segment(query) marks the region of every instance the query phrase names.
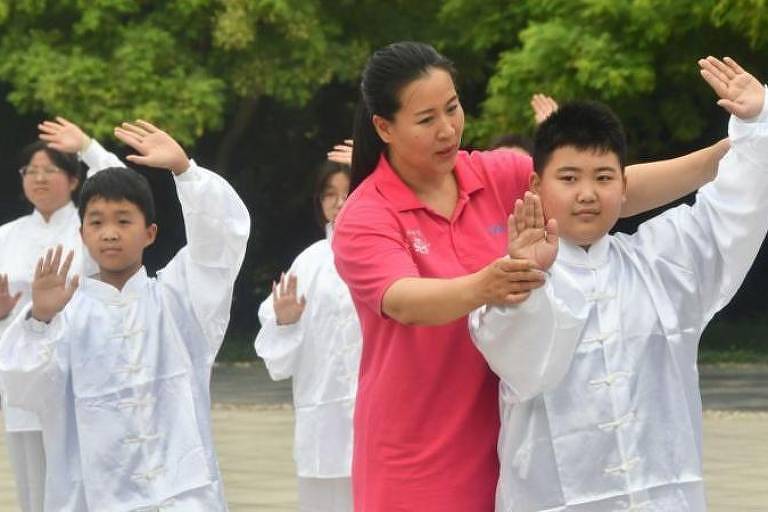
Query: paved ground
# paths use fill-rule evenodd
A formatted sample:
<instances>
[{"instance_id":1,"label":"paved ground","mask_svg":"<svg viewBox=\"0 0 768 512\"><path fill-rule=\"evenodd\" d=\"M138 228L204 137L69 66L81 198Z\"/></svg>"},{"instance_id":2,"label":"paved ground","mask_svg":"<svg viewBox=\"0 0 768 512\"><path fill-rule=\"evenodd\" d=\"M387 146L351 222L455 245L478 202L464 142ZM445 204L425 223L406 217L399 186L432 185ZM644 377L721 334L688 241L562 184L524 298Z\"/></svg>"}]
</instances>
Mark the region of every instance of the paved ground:
<instances>
[{"instance_id":1,"label":"paved ground","mask_svg":"<svg viewBox=\"0 0 768 512\"><path fill-rule=\"evenodd\" d=\"M232 512L279 512L295 510L295 481L291 453L293 412L284 402L291 397L288 383L271 383L260 366L235 366L217 369L214 381L214 432L225 482L225 488ZM723 367L702 370L702 387L705 404L704 431L705 468L711 512L763 512L768 510L768 367ZM7 464L4 440L0 439L0 511L16 512L13 484Z\"/></svg>"}]
</instances>

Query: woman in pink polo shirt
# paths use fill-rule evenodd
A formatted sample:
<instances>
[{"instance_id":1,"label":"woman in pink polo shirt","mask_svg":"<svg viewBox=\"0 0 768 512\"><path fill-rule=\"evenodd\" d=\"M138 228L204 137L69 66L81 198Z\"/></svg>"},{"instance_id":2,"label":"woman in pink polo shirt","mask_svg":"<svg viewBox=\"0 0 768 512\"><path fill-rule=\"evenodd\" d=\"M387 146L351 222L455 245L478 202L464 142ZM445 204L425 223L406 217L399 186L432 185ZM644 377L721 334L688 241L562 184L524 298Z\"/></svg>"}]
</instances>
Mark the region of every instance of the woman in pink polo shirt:
<instances>
[{"instance_id":1,"label":"woman in pink polo shirt","mask_svg":"<svg viewBox=\"0 0 768 512\"><path fill-rule=\"evenodd\" d=\"M542 283L544 277L521 262L505 259L507 240L506 222L515 202L528 188L532 159L511 151L459 152L465 117L454 85L452 63L425 43L396 43L374 53L364 71L361 86L362 99L355 122L352 185L357 187L337 219L333 248L339 273L349 287L363 330L363 349L354 422L353 484L356 512L492 512L498 472L496 445L499 426L497 380L471 342L465 315L486 303L516 304ZM664 164L648 164L640 179L634 169L628 169L631 209L638 212L687 193L712 178L723 144ZM657 186L660 171L666 177Z\"/></svg>"}]
</instances>

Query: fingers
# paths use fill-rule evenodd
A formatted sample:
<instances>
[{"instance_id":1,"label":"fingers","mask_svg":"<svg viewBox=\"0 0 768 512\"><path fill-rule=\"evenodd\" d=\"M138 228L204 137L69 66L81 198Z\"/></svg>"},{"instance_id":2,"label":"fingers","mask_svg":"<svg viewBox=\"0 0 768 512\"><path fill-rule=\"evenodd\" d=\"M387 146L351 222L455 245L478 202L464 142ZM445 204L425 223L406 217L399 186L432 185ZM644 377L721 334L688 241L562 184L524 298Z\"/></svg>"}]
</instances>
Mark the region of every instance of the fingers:
<instances>
[{"instance_id":1,"label":"fingers","mask_svg":"<svg viewBox=\"0 0 768 512\"><path fill-rule=\"evenodd\" d=\"M58 273L60 267L63 249L62 245L57 245L54 251L53 259L52 259L50 268L49 273Z\"/></svg>"},{"instance_id":2,"label":"fingers","mask_svg":"<svg viewBox=\"0 0 768 512\"><path fill-rule=\"evenodd\" d=\"M114 128L114 134L119 140L135 149L140 152L143 151L142 144L142 138L132 131L119 127Z\"/></svg>"},{"instance_id":3,"label":"fingers","mask_svg":"<svg viewBox=\"0 0 768 512\"><path fill-rule=\"evenodd\" d=\"M517 199L515 202L514 213L513 211L516 234L518 236L526 229L525 218L525 202L521 199Z\"/></svg>"},{"instance_id":4,"label":"fingers","mask_svg":"<svg viewBox=\"0 0 768 512\"><path fill-rule=\"evenodd\" d=\"M129 122L125 122L121 123L121 128L126 131L136 136L140 139L148 136L151 132L148 130L141 123L140 125L138 121L133 123ZM147 124L149 123L143 122Z\"/></svg>"},{"instance_id":5,"label":"fingers","mask_svg":"<svg viewBox=\"0 0 768 512\"><path fill-rule=\"evenodd\" d=\"M724 63L736 74L746 73L746 72L736 61L729 57L724 57Z\"/></svg>"},{"instance_id":6,"label":"fingers","mask_svg":"<svg viewBox=\"0 0 768 512\"><path fill-rule=\"evenodd\" d=\"M711 63L721 74L725 76L727 80L731 80L735 77L736 73L731 67L722 61L714 57L710 56L706 60Z\"/></svg>"},{"instance_id":7,"label":"fingers","mask_svg":"<svg viewBox=\"0 0 768 512\"><path fill-rule=\"evenodd\" d=\"M79 275L74 275L70 281L69 285L66 287L65 298L65 302L69 302L77 289L79 285Z\"/></svg>"},{"instance_id":8,"label":"fingers","mask_svg":"<svg viewBox=\"0 0 768 512\"><path fill-rule=\"evenodd\" d=\"M74 250L70 250L66 256L63 264L59 270L59 278L65 279L69 272L74 256Z\"/></svg>"},{"instance_id":9,"label":"fingers","mask_svg":"<svg viewBox=\"0 0 768 512\"><path fill-rule=\"evenodd\" d=\"M158 128L152 124L147 121L141 119L135 120L135 124L142 129L148 134L163 131Z\"/></svg>"},{"instance_id":10,"label":"fingers","mask_svg":"<svg viewBox=\"0 0 768 512\"><path fill-rule=\"evenodd\" d=\"M289 274L288 279L288 284L287 288L288 290L288 294L292 296L296 296L297 294L297 277L293 274Z\"/></svg>"},{"instance_id":11,"label":"fingers","mask_svg":"<svg viewBox=\"0 0 768 512\"><path fill-rule=\"evenodd\" d=\"M3 295L8 294L8 278L6 274L0 274L0 295Z\"/></svg>"},{"instance_id":12,"label":"fingers","mask_svg":"<svg viewBox=\"0 0 768 512\"><path fill-rule=\"evenodd\" d=\"M533 203L533 226L538 229L544 228L544 216L542 204L539 196L535 194L531 194Z\"/></svg>"}]
</instances>

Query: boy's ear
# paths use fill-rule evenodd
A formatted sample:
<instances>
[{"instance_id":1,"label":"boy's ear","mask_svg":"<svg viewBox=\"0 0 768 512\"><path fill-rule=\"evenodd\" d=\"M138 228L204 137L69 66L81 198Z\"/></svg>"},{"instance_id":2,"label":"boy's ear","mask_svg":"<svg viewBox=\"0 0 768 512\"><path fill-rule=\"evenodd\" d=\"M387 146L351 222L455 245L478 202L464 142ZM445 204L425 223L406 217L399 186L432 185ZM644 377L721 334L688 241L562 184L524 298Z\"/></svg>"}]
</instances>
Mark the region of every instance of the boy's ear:
<instances>
[{"instance_id":1,"label":"boy's ear","mask_svg":"<svg viewBox=\"0 0 768 512\"><path fill-rule=\"evenodd\" d=\"M386 119L382 117L377 115L372 115L372 122L377 133L382 140L387 144L389 144L391 140L391 122Z\"/></svg>"},{"instance_id":2,"label":"boy's ear","mask_svg":"<svg viewBox=\"0 0 768 512\"><path fill-rule=\"evenodd\" d=\"M144 246L145 248L153 244L156 239L158 228L157 224L153 223L146 227L146 233L147 237L146 242Z\"/></svg>"},{"instance_id":3,"label":"boy's ear","mask_svg":"<svg viewBox=\"0 0 768 512\"><path fill-rule=\"evenodd\" d=\"M541 183L541 177L535 172L531 172L529 180L529 190L539 195L539 191ZM626 182L625 184L625 192L626 190Z\"/></svg>"},{"instance_id":4,"label":"boy's ear","mask_svg":"<svg viewBox=\"0 0 768 512\"><path fill-rule=\"evenodd\" d=\"M627 197L627 180L625 170L626 169L622 169L621 175L623 184L623 186L622 203L626 203Z\"/></svg>"},{"instance_id":5,"label":"boy's ear","mask_svg":"<svg viewBox=\"0 0 768 512\"><path fill-rule=\"evenodd\" d=\"M77 188L79 184L79 178L74 177L70 177L69 181L69 185L70 193L74 192Z\"/></svg>"}]
</instances>

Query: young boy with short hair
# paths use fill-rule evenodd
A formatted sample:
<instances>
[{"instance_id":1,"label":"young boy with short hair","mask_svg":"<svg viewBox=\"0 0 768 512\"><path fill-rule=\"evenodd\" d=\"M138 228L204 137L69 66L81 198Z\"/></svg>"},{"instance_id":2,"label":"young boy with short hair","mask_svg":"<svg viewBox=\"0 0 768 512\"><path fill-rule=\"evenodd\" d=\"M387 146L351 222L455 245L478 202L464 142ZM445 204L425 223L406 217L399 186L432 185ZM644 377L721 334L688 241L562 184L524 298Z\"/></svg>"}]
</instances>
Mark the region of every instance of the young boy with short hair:
<instances>
[{"instance_id":1,"label":"young boy with short hair","mask_svg":"<svg viewBox=\"0 0 768 512\"><path fill-rule=\"evenodd\" d=\"M621 124L605 106L587 103L564 105L538 128L535 144L532 192L519 202L510 221L510 257L530 260L551 274L545 285L520 306L480 308L470 316L473 339L501 380L502 427L499 444L501 471L497 492L497 511L599 512L620 510L681 512L706 510L701 453L701 403L696 365L698 338L713 315L730 301L750 268L768 229L768 116L765 88L729 58L722 62L711 57L699 62L704 77L722 99L718 103L733 114L729 126L732 148L721 162L717 179L700 190L693 206L682 205L642 224L635 235L607 235L618 218L626 187L624 176L625 142Z\"/></svg>"},{"instance_id":2,"label":"young boy with short hair","mask_svg":"<svg viewBox=\"0 0 768 512\"><path fill-rule=\"evenodd\" d=\"M155 278L149 278L142 264L142 251L154 241L156 233L152 195L146 179L126 168L108 168L84 182L80 206L82 240L99 268L99 273L78 283L78 276L66 280L73 254L63 255L61 247L50 250L39 260L32 285L32 302L0 340L0 374L10 398L35 409L42 421L47 460L46 511L222 511L227 509L212 440L209 385L212 366L228 323L234 283L244 256L250 225L248 211L232 187L219 176L196 165L170 136L148 123L139 121L116 129L116 135L141 153L128 158L132 162L172 170L183 213L188 243Z\"/></svg>"}]
</instances>

